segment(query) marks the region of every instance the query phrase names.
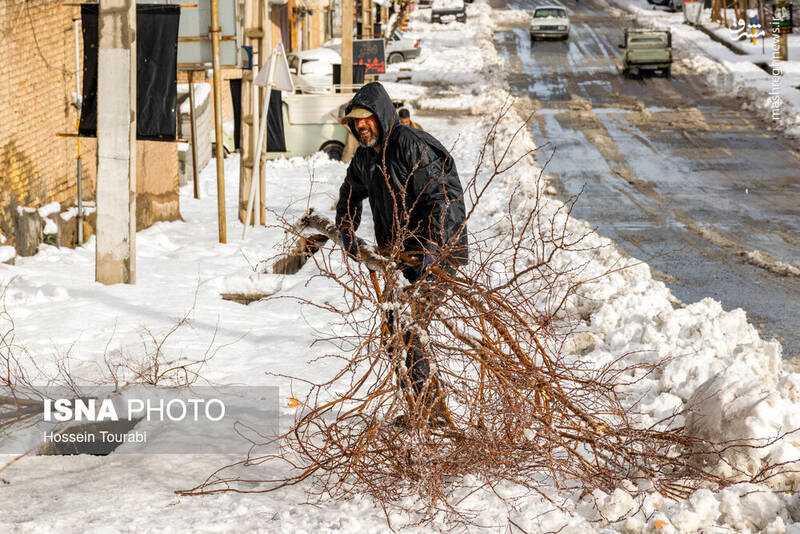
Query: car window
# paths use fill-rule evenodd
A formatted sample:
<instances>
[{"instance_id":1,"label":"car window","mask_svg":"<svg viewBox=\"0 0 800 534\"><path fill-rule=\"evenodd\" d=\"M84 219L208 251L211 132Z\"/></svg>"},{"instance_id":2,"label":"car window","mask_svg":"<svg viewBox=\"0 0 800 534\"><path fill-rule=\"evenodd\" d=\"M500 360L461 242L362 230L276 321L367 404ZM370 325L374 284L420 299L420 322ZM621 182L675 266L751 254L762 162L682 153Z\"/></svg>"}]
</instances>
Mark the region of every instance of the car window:
<instances>
[{"instance_id":1,"label":"car window","mask_svg":"<svg viewBox=\"0 0 800 534\"><path fill-rule=\"evenodd\" d=\"M288 55L287 58L288 65L290 69L295 69L295 72L297 72L298 62L298 57L293 55Z\"/></svg>"},{"instance_id":2,"label":"car window","mask_svg":"<svg viewBox=\"0 0 800 534\"><path fill-rule=\"evenodd\" d=\"M664 39L660 37L630 37L630 44L664 44Z\"/></svg>"},{"instance_id":3,"label":"car window","mask_svg":"<svg viewBox=\"0 0 800 534\"><path fill-rule=\"evenodd\" d=\"M330 63L324 62L314 59L309 59L302 62L301 74L306 75L332 75L332 68Z\"/></svg>"},{"instance_id":4,"label":"car window","mask_svg":"<svg viewBox=\"0 0 800 534\"><path fill-rule=\"evenodd\" d=\"M534 13L534 18L557 17L565 17L566 13L563 9L537 9Z\"/></svg>"}]
</instances>

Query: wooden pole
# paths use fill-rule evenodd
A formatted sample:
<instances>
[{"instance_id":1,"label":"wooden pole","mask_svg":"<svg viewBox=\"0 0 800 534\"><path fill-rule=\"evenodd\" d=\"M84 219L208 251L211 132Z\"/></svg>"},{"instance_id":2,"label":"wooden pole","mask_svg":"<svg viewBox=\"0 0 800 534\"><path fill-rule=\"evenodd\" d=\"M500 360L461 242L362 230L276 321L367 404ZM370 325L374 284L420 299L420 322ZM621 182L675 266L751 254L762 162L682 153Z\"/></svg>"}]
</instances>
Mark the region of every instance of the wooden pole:
<instances>
[{"instance_id":1,"label":"wooden pole","mask_svg":"<svg viewBox=\"0 0 800 534\"><path fill-rule=\"evenodd\" d=\"M252 130L250 138L251 143L250 156L251 167L250 170L250 187L247 198L249 206L254 201L253 194L258 194L258 187L260 184L257 180L258 165L257 150L257 132L259 131L260 93L260 88L253 83L261 68L261 50L259 49L259 56L258 63L253 65L251 72L252 76L250 84L252 117L251 118L251 124ZM251 211L249 207L246 219L246 225L257 225L255 211Z\"/></svg>"},{"instance_id":2,"label":"wooden pole","mask_svg":"<svg viewBox=\"0 0 800 534\"><path fill-rule=\"evenodd\" d=\"M136 0L99 0L97 138L97 203L96 280L104 284L135 283L136 187L136 119L137 104L136 51Z\"/></svg>"},{"instance_id":3,"label":"wooden pole","mask_svg":"<svg viewBox=\"0 0 800 534\"><path fill-rule=\"evenodd\" d=\"M198 169L197 150L197 138L195 98L193 79L194 71L190 70L188 73L189 81L190 114L190 118L192 141L191 145L192 151L193 175L194 198L199 199Z\"/></svg>"},{"instance_id":4,"label":"wooden pole","mask_svg":"<svg viewBox=\"0 0 800 534\"><path fill-rule=\"evenodd\" d=\"M372 38L373 34L373 28L374 26L372 14L372 7L373 5L371 0L362 0L362 39L368 39Z\"/></svg>"},{"instance_id":5,"label":"wooden pole","mask_svg":"<svg viewBox=\"0 0 800 534\"><path fill-rule=\"evenodd\" d=\"M261 27L263 31L259 46L259 60L262 68L267 68L271 65L270 60L270 53L273 46L271 42L271 34L270 7L269 0L263 0L261 3ZM260 219L260 225L266 226L266 159L262 159L260 148L257 152L260 180L258 189L259 193ZM271 87L261 88L261 102L263 106L269 106L269 96L271 92Z\"/></svg>"},{"instance_id":6,"label":"wooden pole","mask_svg":"<svg viewBox=\"0 0 800 534\"><path fill-rule=\"evenodd\" d=\"M253 109L252 70L243 70L241 84L240 145L240 167L238 201L238 218L244 224L250 224L245 218L245 207L248 200L247 196L250 186L252 168L253 136L254 136L252 119L253 115ZM254 56L257 51L255 44L259 33L253 12L257 11L256 0L245 0L243 17L244 29L244 44L252 48L252 66L258 66Z\"/></svg>"},{"instance_id":7,"label":"wooden pole","mask_svg":"<svg viewBox=\"0 0 800 534\"><path fill-rule=\"evenodd\" d=\"M262 153L266 147L268 116L269 107L267 102L263 102L261 106L262 110L262 114L259 123L259 129L254 156L254 161L261 161ZM252 213L255 220L255 211L253 210L254 200L257 196L257 189L262 179L259 175L260 165L254 165L253 172L245 220L249 221ZM272 54L266 68L269 69L267 78L266 91L271 92L276 64L276 56ZM244 224L242 239L246 239L248 225Z\"/></svg>"},{"instance_id":8,"label":"wooden pole","mask_svg":"<svg viewBox=\"0 0 800 534\"><path fill-rule=\"evenodd\" d=\"M213 92L215 119L215 147L217 179L218 213L219 243L227 243L226 234L225 193L223 151L222 120L221 89L220 54L220 32L218 10L218 0L211 0L211 29L213 80Z\"/></svg>"},{"instance_id":9,"label":"wooden pole","mask_svg":"<svg viewBox=\"0 0 800 534\"><path fill-rule=\"evenodd\" d=\"M342 31L342 41L341 56L342 60L341 71L341 83L345 88L342 89L342 93L351 91L350 87L353 83L353 44L352 40L353 28L353 18L354 4L353 0L342 0L342 13L341 11L342 21L341 25Z\"/></svg>"}]
</instances>

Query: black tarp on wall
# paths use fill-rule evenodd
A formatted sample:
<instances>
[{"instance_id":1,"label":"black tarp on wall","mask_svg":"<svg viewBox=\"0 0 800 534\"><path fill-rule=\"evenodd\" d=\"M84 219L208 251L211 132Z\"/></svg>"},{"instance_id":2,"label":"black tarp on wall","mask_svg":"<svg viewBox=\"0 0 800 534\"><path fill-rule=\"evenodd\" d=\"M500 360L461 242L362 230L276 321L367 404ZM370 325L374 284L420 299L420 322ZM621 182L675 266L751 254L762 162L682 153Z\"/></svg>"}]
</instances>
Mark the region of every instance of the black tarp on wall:
<instances>
[{"instance_id":1,"label":"black tarp on wall","mask_svg":"<svg viewBox=\"0 0 800 534\"><path fill-rule=\"evenodd\" d=\"M137 139L144 140L172 141L176 140L177 72L177 50L180 9L179 5L152 5L142 4L137 6ZM84 46L83 63L83 101L79 129L81 136L96 136L97 108L98 22L98 4L83 4L81 8L82 29ZM120 86L119 90L128 90Z\"/></svg>"},{"instance_id":2,"label":"black tarp on wall","mask_svg":"<svg viewBox=\"0 0 800 534\"><path fill-rule=\"evenodd\" d=\"M285 135L283 125L283 120L281 98L281 91L277 90L271 90L267 124L267 144L266 151L271 152L286 152ZM239 127L241 116L241 93L242 87L241 80L230 80L230 85L233 104L235 131L234 129L235 144L236 148L240 149L240 139L241 133Z\"/></svg>"},{"instance_id":3,"label":"black tarp on wall","mask_svg":"<svg viewBox=\"0 0 800 534\"><path fill-rule=\"evenodd\" d=\"M286 148L283 124L283 119L281 95L281 91L272 89L270 99L267 124L267 146L266 150L270 152L285 152Z\"/></svg>"}]
</instances>

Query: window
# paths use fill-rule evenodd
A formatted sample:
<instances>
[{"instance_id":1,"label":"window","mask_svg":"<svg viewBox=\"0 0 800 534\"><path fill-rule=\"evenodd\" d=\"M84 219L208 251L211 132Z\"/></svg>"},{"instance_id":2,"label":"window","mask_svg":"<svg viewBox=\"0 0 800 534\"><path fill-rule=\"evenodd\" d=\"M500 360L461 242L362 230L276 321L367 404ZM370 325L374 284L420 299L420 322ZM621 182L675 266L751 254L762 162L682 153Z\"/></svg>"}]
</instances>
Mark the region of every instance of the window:
<instances>
[{"instance_id":1,"label":"window","mask_svg":"<svg viewBox=\"0 0 800 534\"><path fill-rule=\"evenodd\" d=\"M538 18L555 17L559 18L566 17L566 11L562 9L552 8L554 9L545 8L547 9L537 9L534 14L534 18Z\"/></svg>"},{"instance_id":2,"label":"window","mask_svg":"<svg viewBox=\"0 0 800 534\"><path fill-rule=\"evenodd\" d=\"M657 44L661 45L664 44L664 40L659 37L633 37L629 39L631 44Z\"/></svg>"}]
</instances>

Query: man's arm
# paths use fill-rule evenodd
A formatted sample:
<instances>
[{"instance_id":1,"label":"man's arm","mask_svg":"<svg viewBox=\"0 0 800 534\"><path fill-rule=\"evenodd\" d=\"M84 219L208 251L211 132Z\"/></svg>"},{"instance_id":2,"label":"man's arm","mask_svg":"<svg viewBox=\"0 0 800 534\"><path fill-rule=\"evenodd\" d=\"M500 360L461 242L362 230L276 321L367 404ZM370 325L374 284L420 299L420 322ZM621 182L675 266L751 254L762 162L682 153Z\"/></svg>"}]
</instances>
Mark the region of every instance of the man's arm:
<instances>
[{"instance_id":1,"label":"man's arm","mask_svg":"<svg viewBox=\"0 0 800 534\"><path fill-rule=\"evenodd\" d=\"M360 225L363 200L368 196L368 192L357 166L355 157L348 167L345 179L340 188L336 209L336 225L341 234L344 248L349 253L355 255L357 251L357 241L355 233Z\"/></svg>"}]
</instances>

